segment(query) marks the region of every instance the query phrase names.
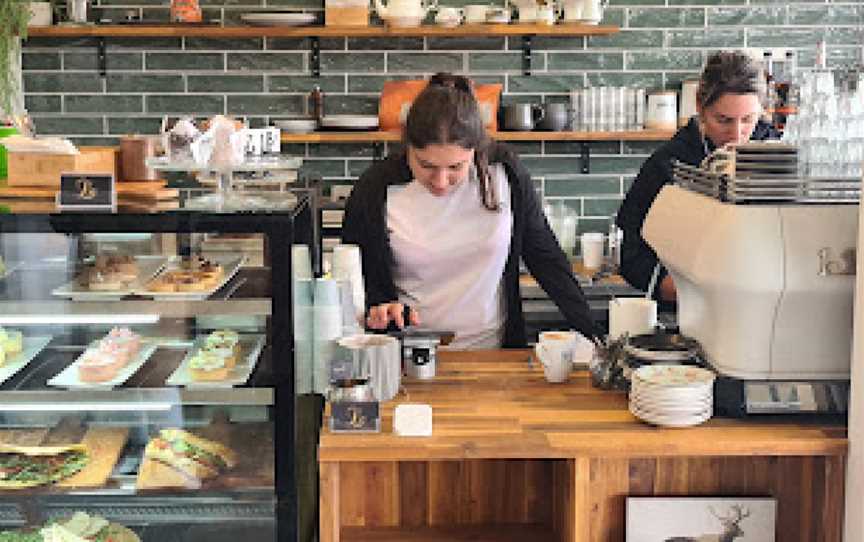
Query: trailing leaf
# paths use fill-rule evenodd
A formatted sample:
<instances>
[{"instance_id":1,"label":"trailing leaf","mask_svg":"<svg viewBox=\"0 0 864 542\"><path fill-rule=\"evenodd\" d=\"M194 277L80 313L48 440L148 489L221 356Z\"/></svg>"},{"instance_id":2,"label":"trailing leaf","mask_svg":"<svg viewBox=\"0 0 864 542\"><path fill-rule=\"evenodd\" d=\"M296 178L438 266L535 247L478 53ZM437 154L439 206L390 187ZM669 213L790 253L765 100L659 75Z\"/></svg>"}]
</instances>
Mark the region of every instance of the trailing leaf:
<instances>
[{"instance_id":1,"label":"trailing leaf","mask_svg":"<svg viewBox=\"0 0 864 542\"><path fill-rule=\"evenodd\" d=\"M12 113L12 99L20 90L17 83L17 74L12 72L12 54L17 54L18 38L26 39L27 27L30 17L29 0L0 0L0 110Z\"/></svg>"}]
</instances>

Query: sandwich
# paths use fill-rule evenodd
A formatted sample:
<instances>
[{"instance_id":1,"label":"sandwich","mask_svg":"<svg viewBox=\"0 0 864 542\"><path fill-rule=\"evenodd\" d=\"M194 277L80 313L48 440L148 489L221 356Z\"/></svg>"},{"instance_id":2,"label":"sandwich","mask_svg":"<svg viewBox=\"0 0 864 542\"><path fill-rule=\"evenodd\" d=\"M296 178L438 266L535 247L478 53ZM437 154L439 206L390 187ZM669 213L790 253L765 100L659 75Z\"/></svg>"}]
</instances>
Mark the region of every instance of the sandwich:
<instances>
[{"instance_id":1,"label":"sandwich","mask_svg":"<svg viewBox=\"0 0 864 542\"><path fill-rule=\"evenodd\" d=\"M44 542L142 542L136 533L123 525L112 523L99 516L92 516L82 512L76 512L73 516L64 521L59 521L48 525L40 530Z\"/></svg>"},{"instance_id":2,"label":"sandwich","mask_svg":"<svg viewBox=\"0 0 864 542\"><path fill-rule=\"evenodd\" d=\"M88 464L89 458L84 445L58 446L19 446L0 444L0 490L28 488L55 483L79 472Z\"/></svg>"},{"instance_id":3,"label":"sandwich","mask_svg":"<svg viewBox=\"0 0 864 542\"><path fill-rule=\"evenodd\" d=\"M225 472L235 467L237 463L237 457L234 451L220 443L205 439L180 429L162 429L157 437L152 438L145 448L145 457L158 461L176 470L193 481L201 481L216 477Z\"/></svg>"},{"instance_id":4,"label":"sandwich","mask_svg":"<svg viewBox=\"0 0 864 542\"><path fill-rule=\"evenodd\" d=\"M79 511L69 518L61 521L52 521L40 529L34 528L0 532L0 542L142 542L137 534L126 527L116 523L112 523L101 517L89 515Z\"/></svg>"}]
</instances>

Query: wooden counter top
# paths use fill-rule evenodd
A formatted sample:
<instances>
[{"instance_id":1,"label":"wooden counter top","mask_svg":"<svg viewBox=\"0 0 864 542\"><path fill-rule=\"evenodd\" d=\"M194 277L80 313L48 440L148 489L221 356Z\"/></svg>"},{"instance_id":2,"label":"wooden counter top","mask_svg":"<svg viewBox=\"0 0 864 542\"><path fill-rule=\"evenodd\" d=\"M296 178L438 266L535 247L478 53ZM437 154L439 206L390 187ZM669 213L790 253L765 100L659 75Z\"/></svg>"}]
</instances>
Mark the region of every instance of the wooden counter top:
<instances>
[{"instance_id":1,"label":"wooden counter top","mask_svg":"<svg viewBox=\"0 0 864 542\"><path fill-rule=\"evenodd\" d=\"M382 405L383 421L381 434L331 434L325 425L320 438L319 461L402 461L460 459L504 459L598 457L729 456L843 456L847 450L846 426L841 424L831 425L807 423L798 419L740 420L716 418L698 427L684 429L658 428L639 421L628 412L626 394L592 387L587 371L576 371L567 384L548 384L537 361L529 368L527 350L467 352L439 352L438 376L432 381L403 381L405 389L394 401ZM433 437L397 437L392 432L392 409L400 402L429 403L433 409Z\"/></svg>"}]
</instances>

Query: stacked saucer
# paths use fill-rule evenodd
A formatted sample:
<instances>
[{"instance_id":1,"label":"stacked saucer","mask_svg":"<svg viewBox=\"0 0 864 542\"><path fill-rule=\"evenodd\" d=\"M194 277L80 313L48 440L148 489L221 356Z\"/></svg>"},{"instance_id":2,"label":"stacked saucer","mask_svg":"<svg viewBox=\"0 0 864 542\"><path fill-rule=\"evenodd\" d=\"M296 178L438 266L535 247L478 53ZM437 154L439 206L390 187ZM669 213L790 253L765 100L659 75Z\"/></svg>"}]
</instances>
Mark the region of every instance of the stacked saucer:
<instances>
[{"instance_id":1,"label":"stacked saucer","mask_svg":"<svg viewBox=\"0 0 864 542\"><path fill-rule=\"evenodd\" d=\"M648 365L639 368L632 374L629 408L632 414L642 420L655 425L671 427L683 427L701 424L712 417L714 373L703 368L687 365Z\"/></svg>"}]
</instances>

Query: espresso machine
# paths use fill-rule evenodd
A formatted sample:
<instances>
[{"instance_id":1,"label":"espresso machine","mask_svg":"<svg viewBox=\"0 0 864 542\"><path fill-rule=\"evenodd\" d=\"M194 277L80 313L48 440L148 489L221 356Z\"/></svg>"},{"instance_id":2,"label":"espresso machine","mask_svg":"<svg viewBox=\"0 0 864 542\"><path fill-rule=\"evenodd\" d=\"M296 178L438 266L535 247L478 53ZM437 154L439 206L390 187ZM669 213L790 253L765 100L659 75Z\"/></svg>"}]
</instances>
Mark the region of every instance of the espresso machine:
<instances>
[{"instance_id":1,"label":"espresso machine","mask_svg":"<svg viewBox=\"0 0 864 542\"><path fill-rule=\"evenodd\" d=\"M678 298L678 322L681 333L700 342L708 362L719 375L715 385L715 411L734 416L771 413L846 413L848 401L853 324L855 255L858 233L858 184L799 179L789 174L759 179L739 171L746 161L740 156L720 169L675 165L675 184L666 185L659 193L647 216L641 231L675 281Z\"/></svg>"}]
</instances>

